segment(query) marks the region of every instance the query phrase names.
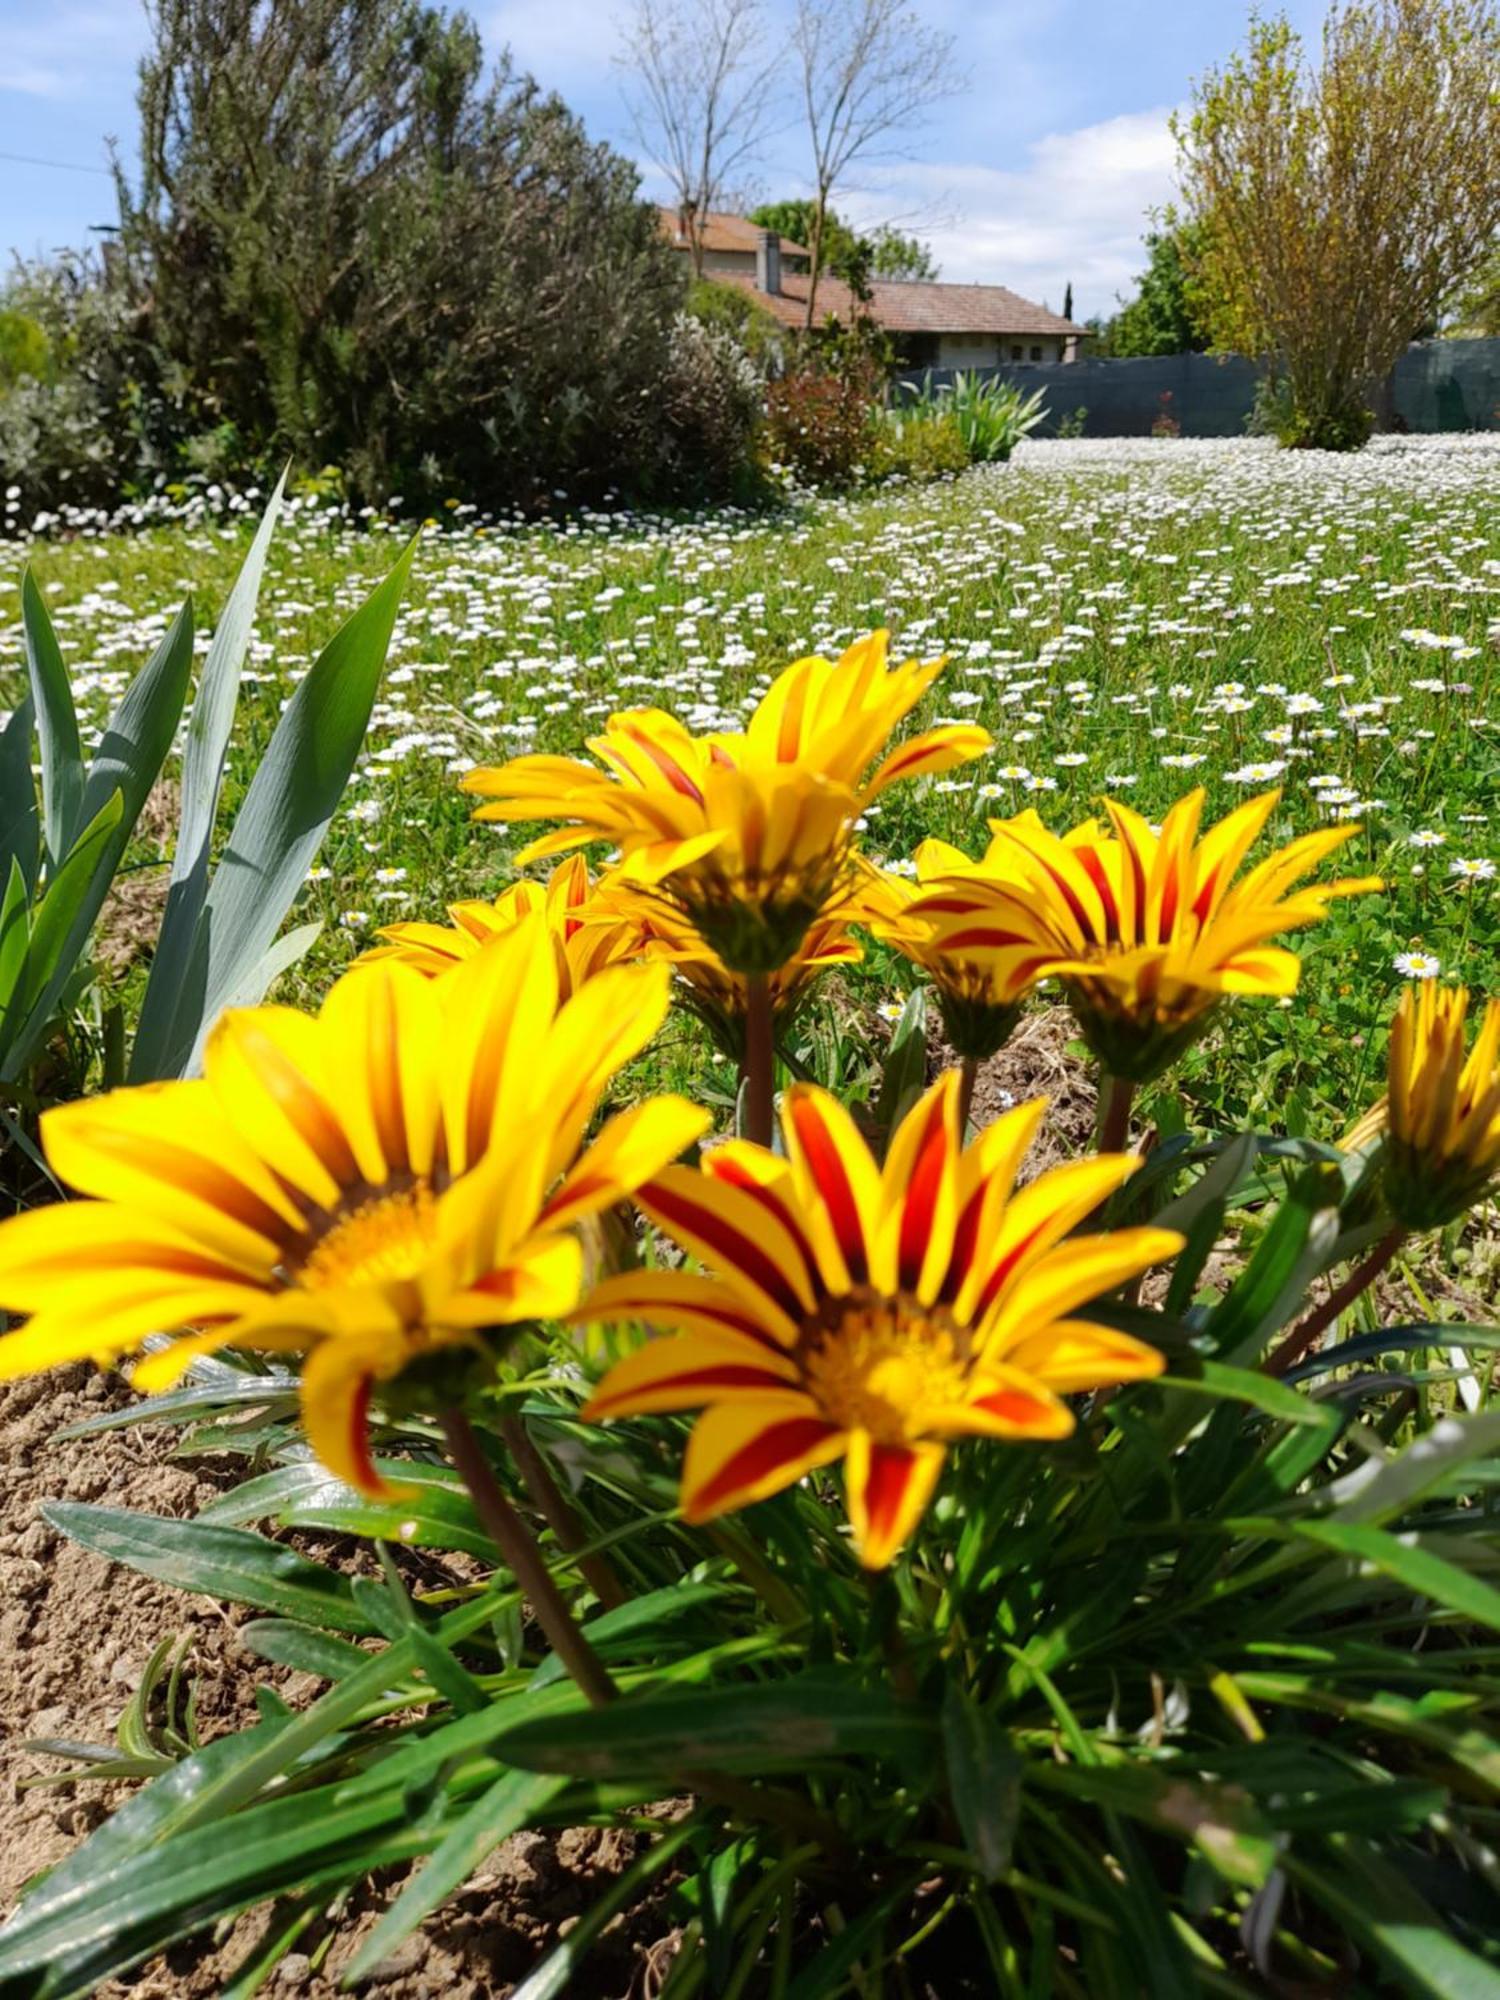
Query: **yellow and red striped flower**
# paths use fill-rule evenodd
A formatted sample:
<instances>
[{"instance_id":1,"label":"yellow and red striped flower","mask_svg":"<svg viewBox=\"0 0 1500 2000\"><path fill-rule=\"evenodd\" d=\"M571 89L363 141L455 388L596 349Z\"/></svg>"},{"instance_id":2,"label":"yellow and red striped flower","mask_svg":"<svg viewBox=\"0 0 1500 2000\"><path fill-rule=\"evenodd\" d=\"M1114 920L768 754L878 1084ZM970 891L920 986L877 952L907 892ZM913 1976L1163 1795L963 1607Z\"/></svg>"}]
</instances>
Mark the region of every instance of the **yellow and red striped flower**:
<instances>
[{"instance_id":1,"label":"yellow and red striped flower","mask_svg":"<svg viewBox=\"0 0 1500 2000\"><path fill-rule=\"evenodd\" d=\"M637 928L624 920L597 921L596 886L583 857L575 854L560 862L543 885L526 879L514 883L491 902L470 899L448 906L449 925L414 920L381 928L378 934L388 942L364 953L358 963L368 965L385 960L401 962L430 977L450 971L536 914L544 917L557 954L562 994L566 998L594 973L640 957Z\"/></svg>"},{"instance_id":2,"label":"yellow and red striped flower","mask_svg":"<svg viewBox=\"0 0 1500 2000\"><path fill-rule=\"evenodd\" d=\"M444 1351L485 1353L484 1329L567 1312L580 1296L584 1259L572 1226L624 1197L703 1133L709 1119L681 1099L661 1098L615 1116L583 1152L578 1149L607 1079L655 1033L669 1002L665 967L616 968L563 1004L544 917L533 915L445 978L432 981L397 963L355 968L336 983L316 1017L272 1005L226 1013L209 1037L203 1078L127 1089L45 1113L42 1140L55 1173L90 1199L41 1208L0 1224L0 1306L31 1317L0 1340L0 1380L91 1357L106 1362L140 1349L158 1330L179 1335L136 1366L140 1386L166 1387L194 1357L230 1344L302 1355L301 1400L310 1442L330 1469L367 1493L383 1490L367 1444L367 1408L375 1386Z\"/></svg>"},{"instance_id":3,"label":"yellow and red striped flower","mask_svg":"<svg viewBox=\"0 0 1500 2000\"><path fill-rule=\"evenodd\" d=\"M463 787L487 800L475 817L510 822L552 818L569 822L524 850L522 863L603 839L619 845L627 878L657 892L734 973L768 974L783 965L844 886L858 815L898 779L943 771L982 753L990 741L984 730L966 724L934 728L890 748L889 737L931 684L943 663L886 665L887 634L878 631L850 648L837 663L811 656L786 668L761 702L743 732L695 736L671 715L653 709L617 714L589 744L598 764L552 755L528 755L501 767L470 772Z\"/></svg>"},{"instance_id":4,"label":"yellow and red striped flower","mask_svg":"<svg viewBox=\"0 0 1500 2000\"><path fill-rule=\"evenodd\" d=\"M924 972L937 997L947 1040L960 1058L985 1062L1006 1043L1019 1017L1022 1003L1034 986L1054 969L1057 947L1030 892L1018 888L1011 895L987 875L985 866L944 841L928 838L915 851L916 880L881 873L866 893L870 930ZM974 904L968 884L975 878L983 883L983 950L966 951L963 933L946 922L957 913L967 920Z\"/></svg>"},{"instance_id":5,"label":"yellow and red striped flower","mask_svg":"<svg viewBox=\"0 0 1500 2000\"><path fill-rule=\"evenodd\" d=\"M992 824L993 839L983 861L925 888L906 915L930 919L933 951L994 969L1003 978L1057 976L1063 980L1083 1034L1108 1071L1139 1083L1156 1076L1205 1029L1214 1010L1228 995L1290 995L1301 976L1297 954L1268 942L1277 935L1320 921L1333 899L1380 888L1379 878L1346 878L1318 885L1294 886L1360 829L1352 825L1323 829L1287 843L1236 881L1236 875L1281 797L1275 790L1247 803L1199 836L1204 797L1200 789L1175 804L1157 832L1119 801L1106 801L1109 828L1091 820L1059 839L1031 812ZM1051 945L1051 960L1037 962L1042 944Z\"/></svg>"},{"instance_id":6,"label":"yellow and red striped flower","mask_svg":"<svg viewBox=\"0 0 1500 2000\"><path fill-rule=\"evenodd\" d=\"M1051 1170L1017 1193L1015 1176L1045 1106L1040 1100L1005 1115L964 1148L958 1132L956 1072L931 1088L898 1130L882 1170L838 1100L814 1086L794 1084L783 1103L787 1157L738 1141L710 1150L698 1171L671 1167L642 1185L638 1204L703 1270L641 1270L604 1280L577 1310L579 1322L639 1321L672 1334L643 1345L608 1372L584 1412L595 1418L702 1408L687 1448L681 1494L686 1518L699 1522L768 1496L841 1457L856 1548L867 1567L884 1566L910 1536L934 1489L949 1441L970 1435L1005 1441L1063 1438L1075 1427L1067 1393L1156 1375L1164 1364L1156 1349L1089 1319L1088 1304L1178 1251L1182 1238L1156 1227L1068 1236L1140 1164L1133 1156L1100 1156Z\"/></svg>"},{"instance_id":7,"label":"yellow and red striped flower","mask_svg":"<svg viewBox=\"0 0 1500 2000\"><path fill-rule=\"evenodd\" d=\"M1344 1140L1348 1148L1383 1139L1385 1193L1392 1212L1407 1230L1437 1229L1465 1214L1500 1177L1500 999L1487 1002L1472 1047L1464 1051L1470 993L1424 981L1402 994L1390 1032L1387 1097Z\"/></svg>"}]
</instances>

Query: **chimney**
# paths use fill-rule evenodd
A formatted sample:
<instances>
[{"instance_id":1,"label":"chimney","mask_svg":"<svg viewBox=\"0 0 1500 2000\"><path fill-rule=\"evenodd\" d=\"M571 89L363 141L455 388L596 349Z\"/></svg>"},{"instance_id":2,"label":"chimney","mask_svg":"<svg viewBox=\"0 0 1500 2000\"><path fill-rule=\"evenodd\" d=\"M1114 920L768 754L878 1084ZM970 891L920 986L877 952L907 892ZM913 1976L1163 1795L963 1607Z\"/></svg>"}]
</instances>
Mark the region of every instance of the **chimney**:
<instances>
[{"instance_id":1,"label":"chimney","mask_svg":"<svg viewBox=\"0 0 1500 2000\"><path fill-rule=\"evenodd\" d=\"M769 229L761 229L756 250L756 288L766 294L774 296L781 294L781 240L778 233Z\"/></svg>"}]
</instances>

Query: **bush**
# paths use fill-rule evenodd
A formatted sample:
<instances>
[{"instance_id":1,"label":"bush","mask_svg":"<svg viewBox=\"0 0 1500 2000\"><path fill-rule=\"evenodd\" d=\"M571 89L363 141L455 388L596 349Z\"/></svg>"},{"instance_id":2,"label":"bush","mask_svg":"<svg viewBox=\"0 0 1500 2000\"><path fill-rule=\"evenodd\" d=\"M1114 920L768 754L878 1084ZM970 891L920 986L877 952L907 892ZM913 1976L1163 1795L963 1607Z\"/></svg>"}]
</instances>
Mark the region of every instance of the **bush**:
<instances>
[{"instance_id":1,"label":"bush","mask_svg":"<svg viewBox=\"0 0 1500 2000\"><path fill-rule=\"evenodd\" d=\"M764 405L762 381L753 363L728 331L711 327L684 312L673 326L667 366L661 387L662 454L653 485L676 496L704 499L749 497L756 475L756 442Z\"/></svg>"},{"instance_id":2,"label":"bush","mask_svg":"<svg viewBox=\"0 0 1500 2000\"><path fill-rule=\"evenodd\" d=\"M784 370L793 339L779 321L751 295L735 286L702 277L689 287L684 310L706 327L730 335L763 376L775 376Z\"/></svg>"},{"instance_id":3,"label":"bush","mask_svg":"<svg viewBox=\"0 0 1500 2000\"><path fill-rule=\"evenodd\" d=\"M51 349L45 333L35 320L15 310L0 308L0 394L9 391L24 378L40 381L48 379L51 369Z\"/></svg>"},{"instance_id":4,"label":"bush","mask_svg":"<svg viewBox=\"0 0 1500 2000\"><path fill-rule=\"evenodd\" d=\"M1288 378L1271 372L1260 380L1246 427L1250 434L1274 437L1283 447L1337 451L1357 450L1367 442L1375 426L1374 412L1355 399L1309 411L1300 403Z\"/></svg>"},{"instance_id":5,"label":"bush","mask_svg":"<svg viewBox=\"0 0 1500 2000\"><path fill-rule=\"evenodd\" d=\"M766 449L772 461L789 469L800 480L810 485L849 486L869 468L878 453L880 432L879 415L870 380L863 372L836 373L822 368L804 367L769 385L767 394Z\"/></svg>"},{"instance_id":6,"label":"bush","mask_svg":"<svg viewBox=\"0 0 1500 2000\"><path fill-rule=\"evenodd\" d=\"M959 424L951 411L925 410L901 418L889 411L880 462L881 469L922 483L967 470L972 460Z\"/></svg>"}]
</instances>

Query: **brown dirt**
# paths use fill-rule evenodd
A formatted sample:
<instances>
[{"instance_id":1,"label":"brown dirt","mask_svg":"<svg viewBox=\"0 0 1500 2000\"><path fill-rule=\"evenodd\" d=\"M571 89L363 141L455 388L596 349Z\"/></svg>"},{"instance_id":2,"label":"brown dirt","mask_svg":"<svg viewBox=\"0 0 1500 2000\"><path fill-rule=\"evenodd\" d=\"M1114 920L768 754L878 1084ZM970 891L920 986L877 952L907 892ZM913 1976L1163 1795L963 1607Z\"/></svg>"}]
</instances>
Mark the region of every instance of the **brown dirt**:
<instances>
[{"instance_id":1,"label":"brown dirt","mask_svg":"<svg viewBox=\"0 0 1500 2000\"><path fill-rule=\"evenodd\" d=\"M101 910L92 943L99 964L114 977L122 976L137 960L147 956L156 944L167 899L170 855L180 821L180 792L173 780L159 780L146 799L134 831L127 868L118 875Z\"/></svg>"},{"instance_id":2,"label":"brown dirt","mask_svg":"<svg viewBox=\"0 0 1500 2000\"><path fill-rule=\"evenodd\" d=\"M78 1366L47 1377L0 1386L0 1794L0 1909L9 1911L27 1879L58 1861L132 1789L87 1782L27 1788L24 1780L59 1769L58 1761L20 1748L40 1736L107 1744L157 1642L173 1633L188 1639L202 1732L211 1737L255 1719L255 1685L269 1681L292 1706L303 1706L323 1685L308 1676L282 1674L253 1659L237 1642L237 1627L249 1614L173 1590L89 1554L53 1531L39 1514L46 1498L64 1498L189 1517L239 1472L210 1460L173 1461L170 1431L124 1431L58 1442L59 1428L130 1399L121 1379ZM581 1828L558 1835L525 1833L503 1843L451 1902L361 1983L360 1991L387 2000L501 2000L641 1850L637 1835ZM100 1991L103 2000L207 2000L221 1992L267 1932L268 1913L254 1911L221 1938L205 1934ZM337 2000L339 1976L405 1877L389 1869L334 1920L323 1920L303 1934L264 1990L305 2000ZM646 2000L660 1985L677 1940L657 1894L615 1921L587 1960L587 1991L598 2000ZM363 1552L345 1544L349 1561L362 1565Z\"/></svg>"},{"instance_id":3,"label":"brown dirt","mask_svg":"<svg viewBox=\"0 0 1500 2000\"><path fill-rule=\"evenodd\" d=\"M1060 1161L1073 1159L1089 1149L1095 1127L1097 1098L1090 1065L1068 1052L1068 1044L1078 1037L1070 1012L1058 1006L1027 1013L1005 1046L978 1071L971 1104L971 1120L976 1129L984 1127L1014 1105L1042 1095L1048 1099L1048 1110L1023 1168L1023 1178L1029 1180ZM929 1054L929 1072L934 1077L955 1061L951 1050L939 1039Z\"/></svg>"}]
</instances>

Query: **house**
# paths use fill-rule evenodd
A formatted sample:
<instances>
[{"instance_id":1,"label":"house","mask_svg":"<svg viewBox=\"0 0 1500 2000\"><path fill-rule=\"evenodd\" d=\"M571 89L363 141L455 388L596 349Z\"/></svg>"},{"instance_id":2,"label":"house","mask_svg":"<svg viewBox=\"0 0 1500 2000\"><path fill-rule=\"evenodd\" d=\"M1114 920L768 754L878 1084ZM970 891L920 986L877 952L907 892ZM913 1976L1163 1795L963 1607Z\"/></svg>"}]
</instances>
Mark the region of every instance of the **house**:
<instances>
[{"instance_id":1,"label":"house","mask_svg":"<svg viewBox=\"0 0 1500 2000\"><path fill-rule=\"evenodd\" d=\"M858 300L844 282L826 274L819 277L815 302L817 322L831 315L844 322L863 311L892 338L899 368L987 369L1019 364L1058 364L1076 361L1088 330L998 285L874 279L867 300ZM714 212L706 218L703 237L705 277L743 289L787 328L801 328L806 322L808 250L738 216ZM663 230L686 256L692 245L678 212L662 208Z\"/></svg>"}]
</instances>

